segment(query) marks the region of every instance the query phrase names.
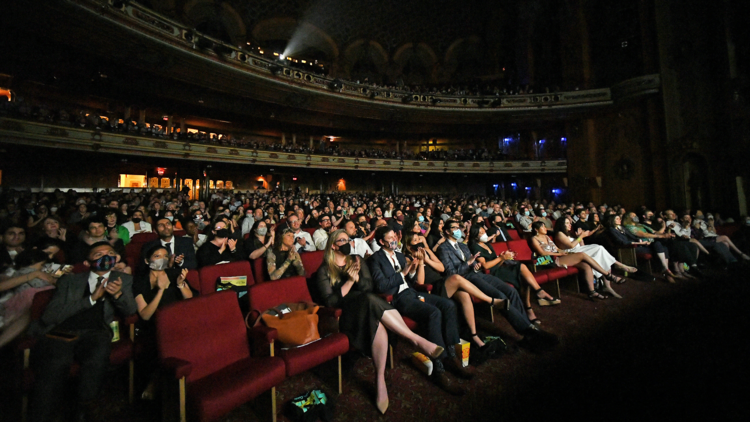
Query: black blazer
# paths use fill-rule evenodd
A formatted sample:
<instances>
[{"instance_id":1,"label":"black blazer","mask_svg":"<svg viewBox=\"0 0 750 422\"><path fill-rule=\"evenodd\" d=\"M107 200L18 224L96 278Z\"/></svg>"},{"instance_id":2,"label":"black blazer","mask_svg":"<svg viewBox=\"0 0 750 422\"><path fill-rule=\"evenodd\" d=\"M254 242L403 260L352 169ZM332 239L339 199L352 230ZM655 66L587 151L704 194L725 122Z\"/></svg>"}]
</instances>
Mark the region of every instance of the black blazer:
<instances>
[{"instance_id":1,"label":"black blazer","mask_svg":"<svg viewBox=\"0 0 750 422\"><path fill-rule=\"evenodd\" d=\"M390 295L397 295L400 286L403 284L403 279L400 271L396 272L391 262L384 249L381 248L368 259L368 262L372 276L374 287L377 292ZM401 269L406 268L406 259L402 253L396 251L396 258Z\"/></svg>"},{"instance_id":2,"label":"black blazer","mask_svg":"<svg viewBox=\"0 0 750 422\"><path fill-rule=\"evenodd\" d=\"M184 255L184 260L180 268L193 269L197 269L197 262L192 240L191 238L173 236L172 243L172 247L174 255ZM144 244L142 250L144 254L147 251L151 248L161 244L161 241L158 239Z\"/></svg>"},{"instance_id":3,"label":"black blazer","mask_svg":"<svg viewBox=\"0 0 750 422\"><path fill-rule=\"evenodd\" d=\"M634 242L640 242L644 240L629 232L627 229L623 229L623 231L620 231L612 227L607 230L609 236L613 243L617 246L623 246L632 244Z\"/></svg>"},{"instance_id":4,"label":"black blazer","mask_svg":"<svg viewBox=\"0 0 750 422\"><path fill-rule=\"evenodd\" d=\"M491 226L487 231L488 236L498 233L494 241L497 242L506 242L514 239L510 235L503 223L501 226ZM502 232L503 236L501 236L498 232ZM502 237L505 236L505 241Z\"/></svg>"}]
</instances>

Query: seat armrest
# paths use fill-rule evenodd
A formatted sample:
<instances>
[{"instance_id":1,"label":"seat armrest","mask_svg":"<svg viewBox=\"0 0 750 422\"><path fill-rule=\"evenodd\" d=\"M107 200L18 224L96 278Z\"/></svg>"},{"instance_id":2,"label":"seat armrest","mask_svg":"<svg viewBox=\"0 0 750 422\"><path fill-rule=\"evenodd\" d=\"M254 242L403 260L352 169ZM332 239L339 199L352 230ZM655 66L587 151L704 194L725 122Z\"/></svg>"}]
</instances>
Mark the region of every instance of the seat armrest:
<instances>
[{"instance_id":1,"label":"seat armrest","mask_svg":"<svg viewBox=\"0 0 750 422\"><path fill-rule=\"evenodd\" d=\"M174 376L175 379L180 379L189 376L192 370L192 365L190 362L177 358L171 357L162 360L161 363L162 367L165 369L170 376Z\"/></svg>"},{"instance_id":2,"label":"seat armrest","mask_svg":"<svg viewBox=\"0 0 750 422\"><path fill-rule=\"evenodd\" d=\"M23 336L17 343L16 349L20 352L33 348L37 340L36 338L26 335L28 336Z\"/></svg>"},{"instance_id":3,"label":"seat armrest","mask_svg":"<svg viewBox=\"0 0 750 422\"><path fill-rule=\"evenodd\" d=\"M336 318L337 319L341 317L342 313L342 309L338 308L326 307L320 307L317 312L320 316Z\"/></svg>"},{"instance_id":4,"label":"seat armrest","mask_svg":"<svg viewBox=\"0 0 750 422\"><path fill-rule=\"evenodd\" d=\"M430 293L433 289L433 285L429 284L417 284L413 287L418 291Z\"/></svg>"},{"instance_id":5,"label":"seat armrest","mask_svg":"<svg viewBox=\"0 0 750 422\"><path fill-rule=\"evenodd\" d=\"M275 328L267 327L263 325L258 325L248 330L248 333L251 337L254 343L259 341L268 344L273 343L278 337L278 333Z\"/></svg>"},{"instance_id":6,"label":"seat armrest","mask_svg":"<svg viewBox=\"0 0 750 422\"><path fill-rule=\"evenodd\" d=\"M393 299L393 295L388 294L378 294L378 296L379 296L385 300L386 302L391 303L392 303Z\"/></svg>"},{"instance_id":7,"label":"seat armrest","mask_svg":"<svg viewBox=\"0 0 750 422\"><path fill-rule=\"evenodd\" d=\"M125 325L135 325L140 319L139 315L136 313L134 314L129 316L123 319L123 321Z\"/></svg>"}]
</instances>

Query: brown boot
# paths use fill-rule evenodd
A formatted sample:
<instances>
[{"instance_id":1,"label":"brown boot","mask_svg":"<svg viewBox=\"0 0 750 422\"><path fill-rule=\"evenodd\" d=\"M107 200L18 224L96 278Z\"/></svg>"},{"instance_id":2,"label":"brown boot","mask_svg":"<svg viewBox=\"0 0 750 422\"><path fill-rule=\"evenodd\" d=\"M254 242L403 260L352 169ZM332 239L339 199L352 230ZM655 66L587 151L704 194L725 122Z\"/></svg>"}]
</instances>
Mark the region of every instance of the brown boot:
<instances>
[{"instance_id":1,"label":"brown boot","mask_svg":"<svg viewBox=\"0 0 750 422\"><path fill-rule=\"evenodd\" d=\"M453 395L460 396L465 394L465 390L461 387L457 385L452 384L450 380L446 375L445 371L441 371L437 372L433 372L431 377L433 382L439 387L445 391Z\"/></svg>"}]
</instances>

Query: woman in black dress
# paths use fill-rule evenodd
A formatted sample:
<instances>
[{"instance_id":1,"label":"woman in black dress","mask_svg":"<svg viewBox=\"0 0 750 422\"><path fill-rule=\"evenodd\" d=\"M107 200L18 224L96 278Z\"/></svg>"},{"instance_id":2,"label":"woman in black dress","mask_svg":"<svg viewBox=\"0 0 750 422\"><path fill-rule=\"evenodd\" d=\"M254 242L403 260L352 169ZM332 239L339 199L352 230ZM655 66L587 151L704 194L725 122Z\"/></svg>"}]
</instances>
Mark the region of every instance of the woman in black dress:
<instances>
[{"instance_id":1,"label":"woman in black dress","mask_svg":"<svg viewBox=\"0 0 750 422\"><path fill-rule=\"evenodd\" d=\"M168 250L160 244L151 248L145 252L145 263L148 269L145 273L135 278L133 285L133 293L137 307L137 311L142 320L139 325L139 337L143 336L147 338L141 343L153 347L152 343L155 326L152 319L157 309L181 300L192 298L193 293L186 281L188 269L169 268L170 260ZM152 399L154 395L155 382L158 377L155 371L157 364L156 354L154 349L150 360L147 364L154 372L148 385L142 394L142 399Z\"/></svg>"},{"instance_id":2,"label":"woman in black dress","mask_svg":"<svg viewBox=\"0 0 750 422\"><path fill-rule=\"evenodd\" d=\"M514 259L514 252L507 251L501 256L497 255L492 247L488 244L489 240L484 225L477 224L471 226L468 242L469 249L474 254L479 253L477 261L481 263L483 268L499 279L513 285L519 292L524 304L528 318L533 323L539 324L540 322L535 315L530 303L530 291L534 291L539 306L547 306L558 305L561 301L542 290L531 272L525 264L516 262L511 263L505 262Z\"/></svg>"},{"instance_id":3,"label":"woman in black dress","mask_svg":"<svg viewBox=\"0 0 750 422\"><path fill-rule=\"evenodd\" d=\"M384 414L388 406L388 396L384 378L388 347L387 329L399 335L431 357L439 356L444 349L414 333L407 327L398 311L373 292L372 277L368 267L362 259L355 255L349 255L351 246L349 237L344 230L337 230L329 236L325 251L323 262L317 272L317 287L324 304L329 307L341 308L343 312L339 322L340 330L349 337L350 344L367 355L372 357L376 372L376 387L377 391L376 404L379 411Z\"/></svg>"},{"instance_id":4,"label":"woman in black dress","mask_svg":"<svg viewBox=\"0 0 750 422\"><path fill-rule=\"evenodd\" d=\"M489 358L494 354L494 350L486 346L477 333L472 296L491 305L505 306L510 303L501 299L494 299L484 293L467 279L457 274L452 275L446 278L441 275L445 270L444 265L429 248L424 237L414 233L407 233L404 237L402 250L408 262L414 259L420 260L421 264L418 268L414 281L418 284L428 284L433 286L432 294L438 295L446 298L453 299L460 304L467 325L471 331L471 338L479 349L480 361Z\"/></svg>"}]
</instances>

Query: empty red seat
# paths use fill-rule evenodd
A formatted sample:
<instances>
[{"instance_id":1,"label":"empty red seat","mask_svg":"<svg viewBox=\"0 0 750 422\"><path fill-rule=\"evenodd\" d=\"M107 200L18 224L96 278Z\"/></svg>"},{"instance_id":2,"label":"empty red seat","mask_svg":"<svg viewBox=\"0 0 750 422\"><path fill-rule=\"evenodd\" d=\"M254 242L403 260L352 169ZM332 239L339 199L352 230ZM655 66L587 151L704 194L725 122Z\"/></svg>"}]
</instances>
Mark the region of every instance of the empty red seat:
<instances>
[{"instance_id":1,"label":"empty red seat","mask_svg":"<svg viewBox=\"0 0 750 422\"><path fill-rule=\"evenodd\" d=\"M236 262L207 266L199 269L200 289L201 295L205 295L216 291L216 283L220 277L247 276L247 286L255 285L255 282L250 265L249 261L238 261Z\"/></svg>"}]
</instances>

